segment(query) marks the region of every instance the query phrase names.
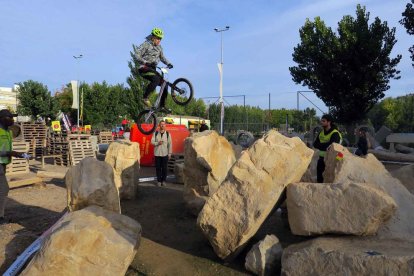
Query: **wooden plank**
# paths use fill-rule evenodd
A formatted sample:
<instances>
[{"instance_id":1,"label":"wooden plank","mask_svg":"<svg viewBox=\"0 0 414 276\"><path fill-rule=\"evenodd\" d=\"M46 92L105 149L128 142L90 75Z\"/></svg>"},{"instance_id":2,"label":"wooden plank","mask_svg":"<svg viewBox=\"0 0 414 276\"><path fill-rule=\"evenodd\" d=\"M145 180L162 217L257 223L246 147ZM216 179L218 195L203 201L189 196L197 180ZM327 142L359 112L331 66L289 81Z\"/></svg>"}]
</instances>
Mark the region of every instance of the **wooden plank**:
<instances>
[{"instance_id":1,"label":"wooden plank","mask_svg":"<svg viewBox=\"0 0 414 276\"><path fill-rule=\"evenodd\" d=\"M27 178L8 181L9 187L11 188L15 188L30 185L38 183L42 183L43 182L42 178L38 177L31 177Z\"/></svg>"},{"instance_id":2,"label":"wooden plank","mask_svg":"<svg viewBox=\"0 0 414 276\"><path fill-rule=\"evenodd\" d=\"M67 172L62 172L44 171L40 171L40 169L37 173L37 177L44 178L56 178L63 179L65 177L66 173Z\"/></svg>"}]
</instances>

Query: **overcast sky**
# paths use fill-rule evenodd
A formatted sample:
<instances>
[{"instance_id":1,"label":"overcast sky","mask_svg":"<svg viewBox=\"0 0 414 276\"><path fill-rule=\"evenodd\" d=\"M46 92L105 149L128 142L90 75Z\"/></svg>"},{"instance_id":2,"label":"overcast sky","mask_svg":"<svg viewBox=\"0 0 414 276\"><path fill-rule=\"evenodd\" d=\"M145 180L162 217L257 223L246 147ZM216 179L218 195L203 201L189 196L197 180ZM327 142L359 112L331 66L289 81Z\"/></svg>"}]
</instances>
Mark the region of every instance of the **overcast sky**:
<instances>
[{"instance_id":1,"label":"overcast sky","mask_svg":"<svg viewBox=\"0 0 414 276\"><path fill-rule=\"evenodd\" d=\"M414 90L413 70L408 49L414 42L414 36L410 37L398 22L409 0L370 0L362 1L346 0L302 0L280 1L244 0L224 1L216 0L202 1L178 0L174 1L102 0L98 1L84 0L0 0L0 86L11 87L14 83L31 79L44 83L53 92L77 77L89 83L106 81L111 84L125 83L129 72L128 63L132 44L141 44L154 26L162 28L166 33L162 43L166 57L175 65L170 72L170 79L185 76L193 82L197 98L219 96L219 78L217 64L220 59L220 36L212 29L229 25L231 29L223 34L224 48L224 95L246 95L247 104L268 107L268 93L271 93L271 108L296 108L296 91L309 89L295 84L291 79L288 68L293 65L292 56L293 47L299 43L299 29L307 18L321 17L327 25L336 29L337 23L344 15L354 15L358 3L365 5L372 19L377 16L388 22L389 26L397 28L396 36L398 40L393 55L402 54L403 58L398 67L401 71L401 80L391 81L391 87L386 96L404 95ZM324 106L313 94L307 93L308 97L324 110ZM242 98L227 98L228 104L242 104ZM302 97L299 104L301 109L311 105ZM84 57L77 63L72 56L83 53Z\"/></svg>"}]
</instances>

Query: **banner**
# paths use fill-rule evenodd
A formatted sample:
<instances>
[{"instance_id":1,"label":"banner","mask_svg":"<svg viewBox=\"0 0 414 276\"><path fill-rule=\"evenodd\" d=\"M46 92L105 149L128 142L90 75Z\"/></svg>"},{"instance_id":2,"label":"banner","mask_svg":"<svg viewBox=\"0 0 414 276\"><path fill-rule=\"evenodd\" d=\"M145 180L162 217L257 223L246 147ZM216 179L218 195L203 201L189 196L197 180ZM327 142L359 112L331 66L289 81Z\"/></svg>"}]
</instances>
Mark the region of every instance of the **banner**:
<instances>
[{"instance_id":1,"label":"banner","mask_svg":"<svg viewBox=\"0 0 414 276\"><path fill-rule=\"evenodd\" d=\"M60 132L61 132L61 128L60 121L52 121L52 125L51 123L53 131Z\"/></svg>"},{"instance_id":2,"label":"banner","mask_svg":"<svg viewBox=\"0 0 414 276\"><path fill-rule=\"evenodd\" d=\"M79 96L78 89L78 81L72 79L71 84L73 96L73 100L72 107L74 109L78 109L79 107L79 101L78 94Z\"/></svg>"},{"instance_id":3,"label":"banner","mask_svg":"<svg viewBox=\"0 0 414 276\"><path fill-rule=\"evenodd\" d=\"M85 132L90 132L91 130L91 125L85 125L84 128Z\"/></svg>"}]
</instances>

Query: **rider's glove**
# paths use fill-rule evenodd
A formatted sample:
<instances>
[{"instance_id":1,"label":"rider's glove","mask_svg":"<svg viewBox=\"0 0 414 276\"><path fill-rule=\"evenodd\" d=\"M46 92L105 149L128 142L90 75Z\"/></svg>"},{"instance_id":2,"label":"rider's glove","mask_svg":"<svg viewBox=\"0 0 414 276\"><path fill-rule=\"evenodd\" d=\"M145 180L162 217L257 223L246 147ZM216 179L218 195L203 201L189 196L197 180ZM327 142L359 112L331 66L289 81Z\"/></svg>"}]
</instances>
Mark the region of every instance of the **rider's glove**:
<instances>
[{"instance_id":1,"label":"rider's glove","mask_svg":"<svg viewBox=\"0 0 414 276\"><path fill-rule=\"evenodd\" d=\"M172 69L173 67L173 65L171 63L167 65L168 70L169 69Z\"/></svg>"}]
</instances>

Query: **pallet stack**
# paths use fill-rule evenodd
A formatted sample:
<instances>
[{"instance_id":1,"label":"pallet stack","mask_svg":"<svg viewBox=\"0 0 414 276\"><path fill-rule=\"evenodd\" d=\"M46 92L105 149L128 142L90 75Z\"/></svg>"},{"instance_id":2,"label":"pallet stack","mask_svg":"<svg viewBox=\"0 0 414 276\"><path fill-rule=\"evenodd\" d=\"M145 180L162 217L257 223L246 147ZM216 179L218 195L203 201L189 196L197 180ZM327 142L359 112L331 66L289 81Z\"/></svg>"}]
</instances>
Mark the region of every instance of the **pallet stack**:
<instances>
[{"instance_id":1,"label":"pallet stack","mask_svg":"<svg viewBox=\"0 0 414 276\"><path fill-rule=\"evenodd\" d=\"M48 128L45 124L39 123L21 123L21 127L22 137L24 141L29 142L29 147L30 145L29 151L28 151L33 157L42 156L43 152L43 148L46 147L47 134Z\"/></svg>"},{"instance_id":2,"label":"pallet stack","mask_svg":"<svg viewBox=\"0 0 414 276\"><path fill-rule=\"evenodd\" d=\"M76 165L84 157L90 156L94 157L96 154L90 154L89 147L93 153L92 145L89 134L68 134L64 133L62 134L53 134L49 140L50 154L59 154L63 157L55 160L56 165L67 166Z\"/></svg>"},{"instance_id":3,"label":"pallet stack","mask_svg":"<svg viewBox=\"0 0 414 276\"><path fill-rule=\"evenodd\" d=\"M23 158L18 158L12 157L12 161L6 168L6 175L15 175L29 173L29 161ZM20 141L13 141L13 150L19 152L23 152L27 153L29 150L29 144L28 142Z\"/></svg>"},{"instance_id":4,"label":"pallet stack","mask_svg":"<svg viewBox=\"0 0 414 276\"><path fill-rule=\"evenodd\" d=\"M101 131L99 134L98 138L98 142L101 144L109 144L113 142L114 140L113 136L111 131Z\"/></svg>"}]
</instances>

